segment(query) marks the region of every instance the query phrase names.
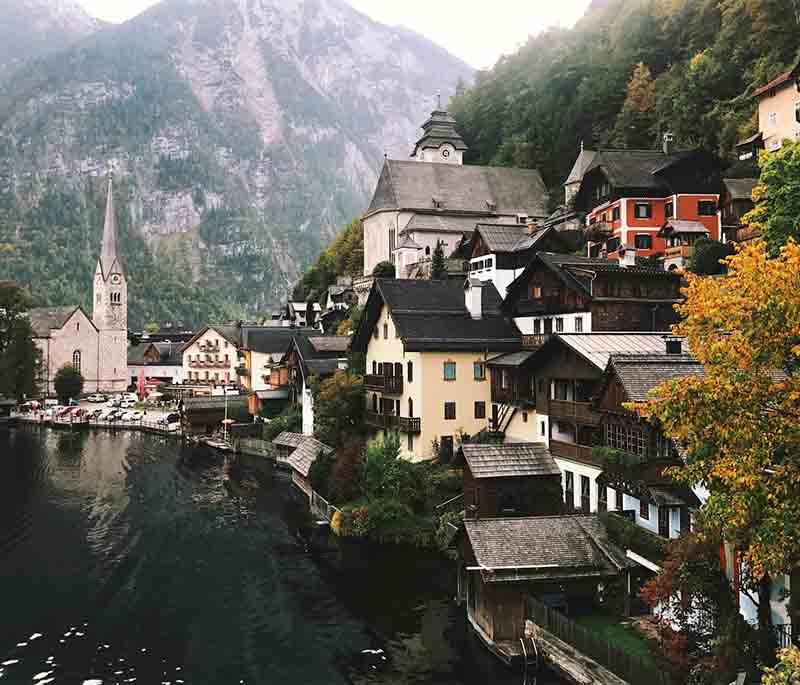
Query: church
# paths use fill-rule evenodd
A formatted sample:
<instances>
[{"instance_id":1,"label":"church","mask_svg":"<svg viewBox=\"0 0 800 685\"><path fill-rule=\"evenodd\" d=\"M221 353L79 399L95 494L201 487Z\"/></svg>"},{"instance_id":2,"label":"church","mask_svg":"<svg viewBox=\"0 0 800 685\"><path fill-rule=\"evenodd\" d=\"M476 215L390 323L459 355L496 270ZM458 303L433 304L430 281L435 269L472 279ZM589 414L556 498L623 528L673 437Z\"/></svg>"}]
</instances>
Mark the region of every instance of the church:
<instances>
[{"instance_id":1,"label":"church","mask_svg":"<svg viewBox=\"0 0 800 685\"><path fill-rule=\"evenodd\" d=\"M59 369L69 364L78 369L84 377L84 392L123 392L129 385L127 365L127 317L128 303L127 282L117 250L117 231L113 197L113 180L109 176L104 227L101 248L94 273L93 288L93 310L91 315L80 305L34 308L29 311L35 342L41 353L41 361L38 380L40 390L46 397L54 394L54 378Z\"/></svg>"},{"instance_id":2,"label":"church","mask_svg":"<svg viewBox=\"0 0 800 685\"><path fill-rule=\"evenodd\" d=\"M447 256L457 247L464 237L471 235L478 223L521 225L546 221L549 215L547 189L538 170L463 164L463 154L468 148L456 128L456 121L439 103L422 126L423 134L414 147L409 160L386 159L370 205L363 217L364 245L364 276L369 277L377 264L386 261L394 263L398 279L409 277L415 265L430 260L437 243L441 243Z\"/></svg>"}]
</instances>

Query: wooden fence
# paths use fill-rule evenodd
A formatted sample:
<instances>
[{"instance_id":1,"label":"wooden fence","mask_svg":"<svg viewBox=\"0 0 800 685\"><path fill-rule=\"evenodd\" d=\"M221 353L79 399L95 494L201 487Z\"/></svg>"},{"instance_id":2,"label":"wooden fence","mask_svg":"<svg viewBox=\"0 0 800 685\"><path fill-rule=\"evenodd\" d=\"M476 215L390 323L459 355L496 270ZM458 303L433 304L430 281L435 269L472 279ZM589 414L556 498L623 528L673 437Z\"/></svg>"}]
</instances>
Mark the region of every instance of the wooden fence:
<instances>
[{"instance_id":1,"label":"wooden fence","mask_svg":"<svg viewBox=\"0 0 800 685\"><path fill-rule=\"evenodd\" d=\"M534 623L615 674L633 685L643 684L648 685L673 685L670 675L666 672L655 667L641 658L624 651L595 633L571 620L559 612L547 606L533 596L527 596L527 614Z\"/></svg>"},{"instance_id":2,"label":"wooden fence","mask_svg":"<svg viewBox=\"0 0 800 685\"><path fill-rule=\"evenodd\" d=\"M310 508L312 513L324 517L329 523L332 519L334 514L340 510L323 498L320 494L313 490L311 490L310 499Z\"/></svg>"}]
</instances>

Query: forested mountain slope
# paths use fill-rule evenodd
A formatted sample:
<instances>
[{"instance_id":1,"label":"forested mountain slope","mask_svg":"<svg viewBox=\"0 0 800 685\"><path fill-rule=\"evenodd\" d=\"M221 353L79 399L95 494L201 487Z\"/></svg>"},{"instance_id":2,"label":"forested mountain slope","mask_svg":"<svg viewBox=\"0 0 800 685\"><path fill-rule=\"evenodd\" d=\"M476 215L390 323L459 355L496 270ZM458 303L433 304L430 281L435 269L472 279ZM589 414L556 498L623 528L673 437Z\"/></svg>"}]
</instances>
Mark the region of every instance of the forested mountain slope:
<instances>
[{"instance_id":1,"label":"forested mountain slope","mask_svg":"<svg viewBox=\"0 0 800 685\"><path fill-rule=\"evenodd\" d=\"M297 277L341 225L365 209L384 154L406 155L440 88L447 97L460 79L471 78L471 68L413 32L376 23L340 0L167 0L123 25L103 28L63 52L27 64L0 81L0 277L16 278L30 287L37 305L77 302L88 290L102 222L97 215L102 177L111 162L119 182L117 198L130 291L132 325L176 319L192 325L203 320L261 315L284 298Z\"/></svg>"},{"instance_id":2,"label":"forested mountain slope","mask_svg":"<svg viewBox=\"0 0 800 685\"><path fill-rule=\"evenodd\" d=\"M461 89L450 108L469 147L469 163L539 167L549 187L557 188L568 174L583 141L587 147L600 145L639 148L657 148L664 131L672 131L679 147L702 145L730 159L735 141L757 130L755 102L749 97L753 90L795 62L800 55L800 3L796 0L595 0L573 30L552 30L533 38L515 54L501 60L493 69L478 74L473 88Z\"/></svg>"}]
</instances>

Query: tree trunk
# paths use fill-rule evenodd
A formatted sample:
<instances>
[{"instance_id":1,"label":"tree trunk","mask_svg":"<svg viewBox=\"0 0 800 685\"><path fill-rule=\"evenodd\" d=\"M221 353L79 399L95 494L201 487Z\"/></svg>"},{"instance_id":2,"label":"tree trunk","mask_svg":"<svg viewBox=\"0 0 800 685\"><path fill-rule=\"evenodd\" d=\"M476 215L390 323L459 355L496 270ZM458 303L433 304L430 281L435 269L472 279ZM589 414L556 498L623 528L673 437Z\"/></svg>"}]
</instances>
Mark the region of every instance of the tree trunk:
<instances>
[{"instance_id":1,"label":"tree trunk","mask_svg":"<svg viewBox=\"0 0 800 685\"><path fill-rule=\"evenodd\" d=\"M764 574L759 581L758 590L758 608L759 650L762 663L772 666L775 662L775 654L777 647L776 637L773 627L771 613L771 603L772 579L768 574Z\"/></svg>"}]
</instances>

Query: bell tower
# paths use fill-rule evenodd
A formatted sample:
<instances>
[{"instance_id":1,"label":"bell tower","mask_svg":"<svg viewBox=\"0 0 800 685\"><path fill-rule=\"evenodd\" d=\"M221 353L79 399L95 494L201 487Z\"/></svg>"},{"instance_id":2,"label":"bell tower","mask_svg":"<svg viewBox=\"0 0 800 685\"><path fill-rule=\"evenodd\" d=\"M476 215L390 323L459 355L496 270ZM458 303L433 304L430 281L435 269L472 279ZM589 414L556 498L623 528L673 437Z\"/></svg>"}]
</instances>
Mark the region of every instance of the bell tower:
<instances>
[{"instance_id":1,"label":"bell tower","mask_svg":"<svg viewBox=\"0 0 800 685\"><path fill-rule=\"evenodd\" d=\"M113 174L109 171L104 227L101 248L95 271L93 285L93 311L92 320L99 333L98 376L98 390L107 391L124 391L130 382L127 376L127 316L128 302L127 283L121 262L117 252L117 230L113 194Z\"/></svg>"},{"instance_id":2,"label":"bell tower","mask_svg":"<svg viewBox=\"0 0 800 685\"><path fill-rule=\"evenodd\" d=\"M441 95L437 93L437 103L436 107L422 126L423 135L417 142L411 155L416 161L456 164L463 164L463 154L468 148L455 127L456 121L441 105Z\"/></svg>"}]
</instances>

